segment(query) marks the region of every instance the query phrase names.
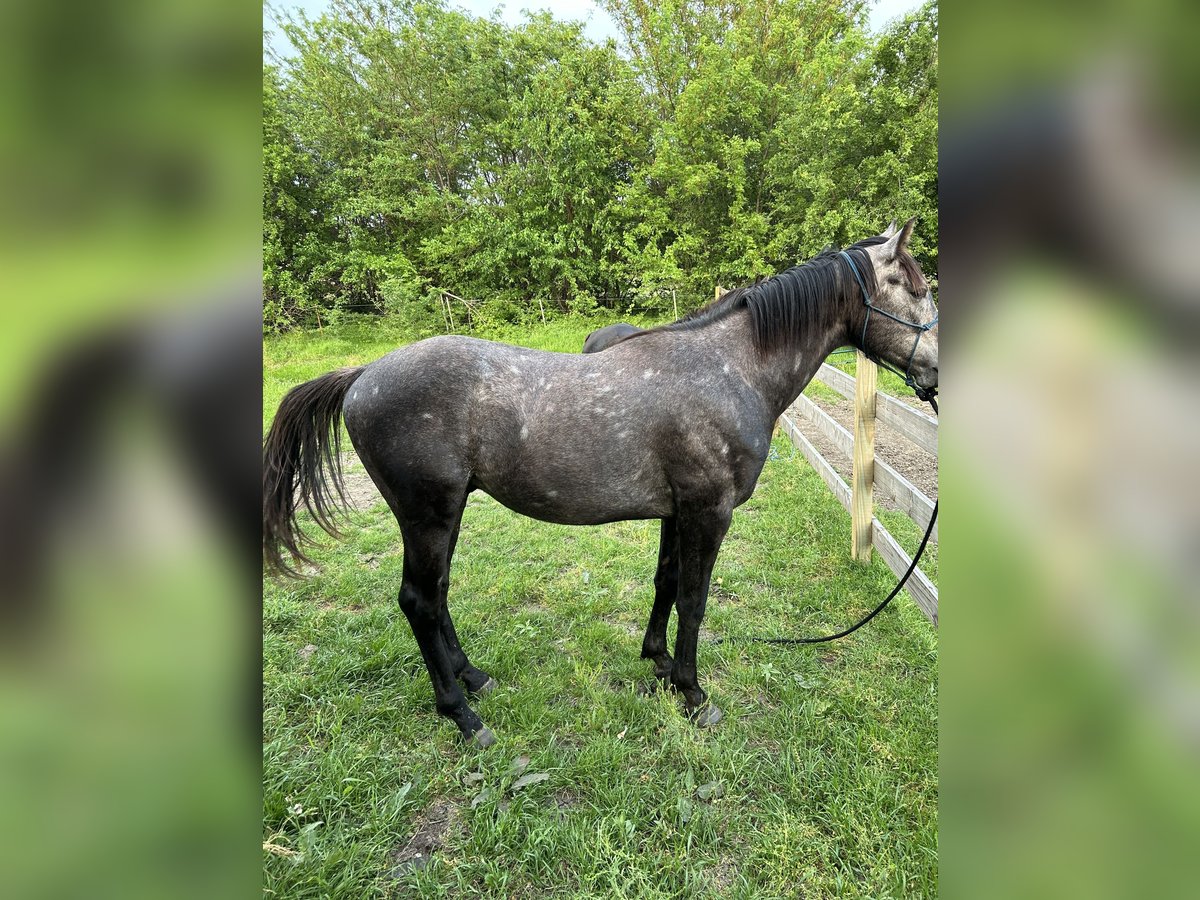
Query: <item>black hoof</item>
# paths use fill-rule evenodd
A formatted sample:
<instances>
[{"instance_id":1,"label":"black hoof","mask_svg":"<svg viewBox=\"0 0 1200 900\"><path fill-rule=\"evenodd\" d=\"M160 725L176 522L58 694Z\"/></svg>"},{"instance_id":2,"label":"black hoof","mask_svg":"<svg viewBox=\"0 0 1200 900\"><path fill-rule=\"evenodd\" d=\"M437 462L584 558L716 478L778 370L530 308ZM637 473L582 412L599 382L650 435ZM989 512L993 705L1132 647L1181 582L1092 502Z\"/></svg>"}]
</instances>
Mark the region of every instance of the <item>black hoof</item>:
<instances>
[{"instance_id":1,"label":"black hoof","mask_svg":"<svg viewBox=\"0 0 1200 900\"><path fill-rule=\"evenodd\" d=\"M481 697L490 693L498 687L498 683L494 678L489 676L485 682L477 688L473 688L467 687L470 693L477 697Z\"/></svg>"},{"instance_id":2,"label":"black hoof","mask_svg":"<svg viewBox=\"0 0 1200 900\"><path fill-rule=\"evenodd\" d=\"M690 718L697 727L705 728L714 726L723 719L723 715L719 708L713 704L709 703L689 713Z\"/></svg>"},{"instance_id":3,"label":"black hoof","mask_svg":"<svg viewBox=\"0 0 1200 900\"><path fill-rule=\"evenodd\" d=\"M485 749L493 745L496 741L495 735L485 725L467 739L468 743L477 749Z\"/></svg>"},{"instance_id":4,"label":"black hoof","mask_svg":"<svg viewBox=\"0 0 1200 900\"><path fill-rule=\"evenodd\" d=\"M473 695L484 695L499 685L489 674L468 664L457 676L458 681L462 684L466 691Z\"/></svg>"}]
</instances>

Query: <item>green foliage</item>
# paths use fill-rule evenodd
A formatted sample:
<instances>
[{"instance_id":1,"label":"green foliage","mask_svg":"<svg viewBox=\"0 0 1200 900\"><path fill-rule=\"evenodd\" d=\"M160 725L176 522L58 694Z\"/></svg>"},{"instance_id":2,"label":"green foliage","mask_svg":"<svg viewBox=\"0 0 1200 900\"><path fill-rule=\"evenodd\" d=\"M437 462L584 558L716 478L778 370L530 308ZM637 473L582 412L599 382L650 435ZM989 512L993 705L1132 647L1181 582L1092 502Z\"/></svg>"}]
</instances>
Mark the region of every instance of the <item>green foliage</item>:
<instances>
[{"instance_id":1,"label":"green foliage","mask_svg":"<svg viewBox=\"0 0 1200 900\"><path fill-rule=\"evenodd\" d=\"M298 53L264 72L264 280L268 328L323 324L335 310L393 312L422 332L443 328L442 291L471 301L471 317L455 327L530 322L568 312L683 312L711 298L714 284L733 285L882 229L891 218L921 217L914 248L931 272L936 270L937 7L932 2L875 37L866 33L862 0L737 0L733 2L605 0L623 35L624 48L586 40L579 26L534 13L519 27L470 16L437 0L336 0L330 13L312 21L300 13L283 27Z\"/></svg>"}]
</instances>

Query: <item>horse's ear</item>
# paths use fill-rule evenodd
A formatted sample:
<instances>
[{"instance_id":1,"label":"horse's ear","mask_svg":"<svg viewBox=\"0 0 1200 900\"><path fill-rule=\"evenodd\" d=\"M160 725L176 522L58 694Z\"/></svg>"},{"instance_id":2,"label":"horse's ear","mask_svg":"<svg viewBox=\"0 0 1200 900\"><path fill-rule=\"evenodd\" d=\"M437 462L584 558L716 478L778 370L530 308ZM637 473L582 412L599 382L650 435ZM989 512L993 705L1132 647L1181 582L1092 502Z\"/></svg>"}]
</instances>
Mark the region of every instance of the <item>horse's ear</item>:
<instances>
[{"instance_id":1,"label":"horse's ear","mask_svg":"<svg viewBox=\"0 0 1200 900\"><path fill-rule=\"evenodd\" d=\"M883 258L887 261L895 259L899 252L907 247L915 226L916 218L912 216L899 231L892 236L881 248Z\"/></svg>"},{"instance_id":2,"label":"horse's ear","mask_svg":"<svg viewBox=\"0 0 1200 900\"><path fill-rule=\"evenodd\" d=\"M897 233L897 223L895 219L893 219L884 231L881 236L885 238L891 238Z\"/></svg>"}]
</instances>

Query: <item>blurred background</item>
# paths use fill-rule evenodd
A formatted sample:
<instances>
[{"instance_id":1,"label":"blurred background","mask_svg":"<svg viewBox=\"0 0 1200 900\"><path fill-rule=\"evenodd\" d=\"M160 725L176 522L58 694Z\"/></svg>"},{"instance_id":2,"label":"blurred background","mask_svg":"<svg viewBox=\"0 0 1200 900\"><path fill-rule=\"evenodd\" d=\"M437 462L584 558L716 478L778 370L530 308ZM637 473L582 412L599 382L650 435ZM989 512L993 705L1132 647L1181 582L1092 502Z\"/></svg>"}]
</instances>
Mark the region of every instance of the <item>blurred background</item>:
<instances>
[{"instance_id":1,"label":"blurred background","mask_svg":"<svg viewBox=\"0 0 1200 900\"><path fill-rule=\"evenodd\" d=\"M258 730L259 576L257 508L260 376L260 10L244 3L17 2L0 5L0 294L5 321L0 331L0 864L6 897L229 897L258 891Z\"/></svg>"},{"instance_id":2,"label":"blurred background","mask_svg":"<svg viewBox=\"0 0 1200 900\"><path fill-rule=\"evenodd\" d=\"M7 896L227 896L258 890L258 470L259 450L261 10L238 3L7 3L0 12L0 289L5 317L0 349L0 864ZM963 1L941 9L940 282L948 349L941 493L947 500L942 571L947 639L941 650L942 888L948 896L1191 896L1200 874L1200 614L1195 577L1200 566L1198 287L1194 246L1200 234L1200 57L1190 51L1200 12L1184 2L1049 5L1022 0L992 7Z\"/></svg>"},{"instance_id":3,"label":"blurred background","mask_svg":"<svg viewBox=\"0 0 1200 900\"><path fill-rule=\"evenodd\" d=\"M1194 895L1200 872L1200 589L1200 510L1197 334L1200 302L1194 247L1200 235L1200 60L1184 46L1200 24L1196 5L1180 3L1050 4L1021 2L998 5L947 3L941 12L942 96L939 149L943 317L948 359L943 389L942 494L947 501L940 681L940 883L945 896L1158 897Z\"/></svg>"}]
</instances>

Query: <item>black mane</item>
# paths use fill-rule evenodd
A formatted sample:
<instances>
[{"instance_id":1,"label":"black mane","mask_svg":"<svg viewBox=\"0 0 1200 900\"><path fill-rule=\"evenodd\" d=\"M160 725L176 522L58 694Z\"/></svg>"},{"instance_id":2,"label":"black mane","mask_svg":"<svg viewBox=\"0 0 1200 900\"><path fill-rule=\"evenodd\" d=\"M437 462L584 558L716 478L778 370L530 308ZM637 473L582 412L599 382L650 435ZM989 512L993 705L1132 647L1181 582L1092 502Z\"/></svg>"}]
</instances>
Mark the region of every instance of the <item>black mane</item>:
<instances>
[{"instance_id":1,"label":"black mane","mask_svg":"<svg viewBox=\"0 0 1200 900\"><path fill-rule=\"evenodd\" d=\"M789 346L814 329L826 330L841 312L841 299L862 294L852 272L836 249L827 249L809 261L771 277L731 290L719 298L671 323L650 330L693 330L721 320L741 309L749 309L757 349L765 354ZM870 293L874 294L876 288L874 270L864 248L885 242L883 237L875 236L852 245L846 252L854 259Z\"/></svg>"}]
</instances>

